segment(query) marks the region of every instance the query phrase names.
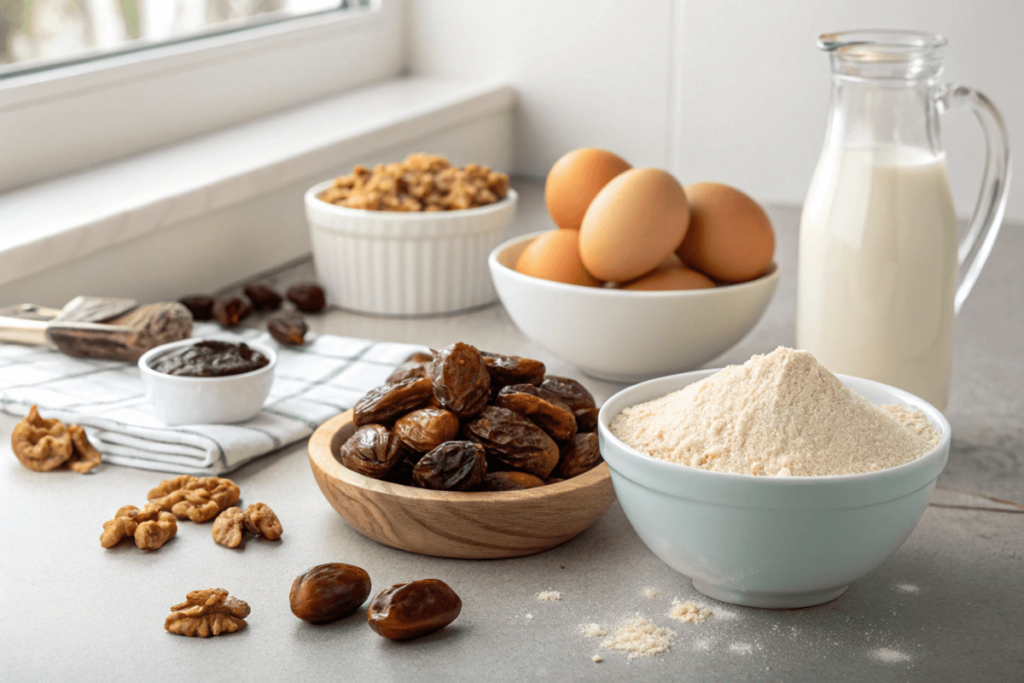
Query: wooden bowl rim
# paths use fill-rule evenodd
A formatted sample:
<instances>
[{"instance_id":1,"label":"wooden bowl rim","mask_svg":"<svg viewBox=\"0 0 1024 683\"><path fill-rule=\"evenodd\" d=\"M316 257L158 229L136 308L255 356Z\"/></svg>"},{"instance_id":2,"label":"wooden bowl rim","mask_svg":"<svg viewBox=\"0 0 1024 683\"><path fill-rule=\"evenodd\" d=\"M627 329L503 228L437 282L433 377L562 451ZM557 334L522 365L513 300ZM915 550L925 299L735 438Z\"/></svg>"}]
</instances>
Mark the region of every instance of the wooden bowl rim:
<instances>
[{"instance_id":1,"label":"wooden bowl rim","mask_svg":"<svg viewBox=\"0 0 1024 683\"><path fill-rule=\"evenodd\" d=\"M443 502L449 504L485 504L491 502L507 502L515 500L539 500L599 485L610 477L610 470L605 462L582 474L555 484L517 491L481 492L438 491L402 485L366 477L343 466L335 457L330 446L334 435L353 421L353 410L348 410L328 420L319 427L310 438L308 449L311 464L317 468L326 476L357 488L406 500Z\"/></svg>"}]
</instances>

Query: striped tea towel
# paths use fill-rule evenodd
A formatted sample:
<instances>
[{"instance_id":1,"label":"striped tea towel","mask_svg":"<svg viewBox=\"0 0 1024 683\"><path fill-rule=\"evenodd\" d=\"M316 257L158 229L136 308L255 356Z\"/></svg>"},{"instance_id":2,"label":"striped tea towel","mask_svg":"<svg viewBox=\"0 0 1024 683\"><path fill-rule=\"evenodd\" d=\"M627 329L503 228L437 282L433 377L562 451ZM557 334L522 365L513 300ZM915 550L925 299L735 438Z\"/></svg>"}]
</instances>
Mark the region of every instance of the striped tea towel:
<instances>
[{"instance_id":1,"label":"striped tea towel","mask_svg":"<svg viewBox=\"0 0 1024 683\"><path fill-rule=\"evenodd\" d=\"M208 338L234 342L257 341L276 348L278 359L273 386L262 413L248 422L235 424L166 426L154 415L144 393L136 364L73 358L42 347L0 344L0 410L23 418L34 403L44 417L85 426L90 440L102 453L103 462L165 472L215 476L235 469L248 461L309 436L322 422L352 407L369 389L380 385L412 352L425 350L421 346L365 340L331 335L308 336L309 342L299 348L279 345L267 333L250 329L228 333L212 323L196 323L192 338Z\"/></svg>"}]
</instances>

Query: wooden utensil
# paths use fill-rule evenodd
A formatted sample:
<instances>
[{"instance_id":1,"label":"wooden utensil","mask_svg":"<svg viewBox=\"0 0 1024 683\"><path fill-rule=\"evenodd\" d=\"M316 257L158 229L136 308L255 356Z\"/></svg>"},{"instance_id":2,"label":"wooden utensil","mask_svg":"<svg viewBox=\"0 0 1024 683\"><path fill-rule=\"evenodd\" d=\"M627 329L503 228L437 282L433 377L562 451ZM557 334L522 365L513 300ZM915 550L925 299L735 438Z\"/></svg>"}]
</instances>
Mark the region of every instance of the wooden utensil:
<instances>
[{"instance_id":1,"label":"wooden utensil","mask_svg":"<svg viewBox=\"0 0 1024 683\"><path fill-rule=\"evenodd\" d=\"M322 493L335 510L358 532L385 545L416 553L442 557L474 559L506 558L537 553L566 542L588 528L616 500L608 466L603 464L577 477L556 484L520 491L498 492L457 492L437 491L405 486L368 478L344 467L334 457L341 445L355 430L351 409L327 421L312 435L308 447L311 468Z\"/></svg>"},{"instance_id":2,"label":"wooden utensil","mask_svg":"<svg viewBox=\"0 0 1024 683\"><path fill-rule=\"evenodd\" d=\"M179 303L155 303L136 308L133 300L96 297L77 297L59 311L27 304L0 309L0 341L27 344L47 345L71 356L113 360L135 361L148 350L158 345L187 338L191 335L192 319L190 312Z\"/></svg>"}]
</instances>

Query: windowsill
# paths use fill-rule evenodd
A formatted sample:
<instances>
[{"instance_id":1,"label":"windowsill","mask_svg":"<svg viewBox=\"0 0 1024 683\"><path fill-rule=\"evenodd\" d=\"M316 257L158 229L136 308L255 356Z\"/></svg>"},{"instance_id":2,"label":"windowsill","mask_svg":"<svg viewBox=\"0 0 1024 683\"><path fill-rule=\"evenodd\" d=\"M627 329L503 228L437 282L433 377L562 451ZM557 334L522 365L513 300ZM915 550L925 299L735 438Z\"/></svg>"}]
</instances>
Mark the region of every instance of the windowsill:
<instances>
[{"instance_id":1,"label":"windowsill","mask_svg":"<svg viewBox=\"0 0 1024 683\"><path fill-rule=\"evenodd\" d=\"M90 254L205 214L251 200L330 168L339 173L336 161L402 145L428 134L452 129L478 118L511 110L515 93L505 85L416 78L390 80L170 146L0 194L0 285L44 271Z\"/></svg>"}]
</instances>

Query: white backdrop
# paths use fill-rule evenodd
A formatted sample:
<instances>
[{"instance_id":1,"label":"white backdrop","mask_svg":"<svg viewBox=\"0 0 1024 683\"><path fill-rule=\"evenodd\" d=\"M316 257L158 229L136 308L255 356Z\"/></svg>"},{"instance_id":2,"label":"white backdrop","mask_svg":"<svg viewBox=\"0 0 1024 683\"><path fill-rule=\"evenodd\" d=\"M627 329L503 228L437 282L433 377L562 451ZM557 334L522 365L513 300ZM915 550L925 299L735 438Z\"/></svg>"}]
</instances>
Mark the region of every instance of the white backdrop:
<instances>
[{"instance_id":1,"label":"white backdrop","mask_svg":"<svg viewBox=\"0 0 1024 683\"><path fill-rule=\"evenodd\" d=\"M414 73L494 77L509 80L522 95L516 123L516 172L542 177L559 154L580 146L603 146L619 153L635 165L669 167L682 181L717 180L741 187L764 202L801 204L823 139L830 84L828 58L813 46L821 32L859 28L897 28L939 31L950 37L948 78L980 89L993 99L1005 116L1012 143L1024 154L1024 44L1017 35L1024 24L1024 3L1019 0L844 0L824 3L819 0L645 0L629 3L618 0L528 0L481 2L474 0L408 0L407 62ZM982 136L969 112L957 111L942 119L951 180L959 214L972 211L980 177ZM1012 185L1008 217L1024 221L1024 178Z\"/></svg>"}]
</instances>

